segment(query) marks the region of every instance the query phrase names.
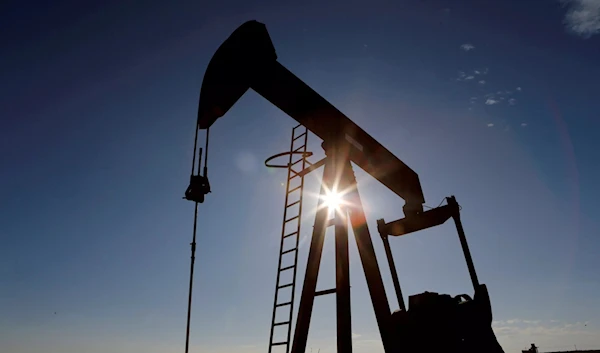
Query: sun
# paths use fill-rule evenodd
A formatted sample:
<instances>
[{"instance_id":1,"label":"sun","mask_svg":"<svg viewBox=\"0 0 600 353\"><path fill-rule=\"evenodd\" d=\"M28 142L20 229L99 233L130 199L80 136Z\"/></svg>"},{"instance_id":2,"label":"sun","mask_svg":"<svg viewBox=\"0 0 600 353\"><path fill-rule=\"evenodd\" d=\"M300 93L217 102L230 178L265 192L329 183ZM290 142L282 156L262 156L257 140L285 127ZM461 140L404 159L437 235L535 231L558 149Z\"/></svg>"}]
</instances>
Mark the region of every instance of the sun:
<instances>
[{"instance_id":1,"label":"sun","mask_svg":"<svg viewBox=\"0 0 600 353\"><path fill-rule=\"evenodd\" d=\"M338 211L343 203L343 199L341 194L337 192L333 191L326 191L325 195L322 196L324 203L324 205L330 210L334 210Z\"/></svg>"}]
</instances>

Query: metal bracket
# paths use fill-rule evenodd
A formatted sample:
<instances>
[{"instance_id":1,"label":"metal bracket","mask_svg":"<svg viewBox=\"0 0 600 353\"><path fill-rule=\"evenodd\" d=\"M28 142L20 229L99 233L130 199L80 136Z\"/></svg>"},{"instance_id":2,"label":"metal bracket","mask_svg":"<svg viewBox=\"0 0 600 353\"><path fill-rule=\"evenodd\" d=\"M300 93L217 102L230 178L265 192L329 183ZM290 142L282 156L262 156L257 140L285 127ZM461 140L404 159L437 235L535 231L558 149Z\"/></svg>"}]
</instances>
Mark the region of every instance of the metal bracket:
<instances>
[{"instance_id":1,"label":"metal bracket","mask_svg":"<svg viewBox=\"0 0 600 353\"><path fill-rule=\"evenodd\" d=\"M398 220L387 223L382 219L377 220L378 230L386 248L386 253L391 270L399 302L403 307L402 296L399 286L396 272L389 244L387 244L388 236L400 236L404 235L443 224L450 218L454 219L457 231L472 283L475 290L478 291L479 283L471 255L464 232L460 218L460 207L454 196L446 197L447 204L424 212L420 214L408 216Z\"/></svg>"}]
</instances>

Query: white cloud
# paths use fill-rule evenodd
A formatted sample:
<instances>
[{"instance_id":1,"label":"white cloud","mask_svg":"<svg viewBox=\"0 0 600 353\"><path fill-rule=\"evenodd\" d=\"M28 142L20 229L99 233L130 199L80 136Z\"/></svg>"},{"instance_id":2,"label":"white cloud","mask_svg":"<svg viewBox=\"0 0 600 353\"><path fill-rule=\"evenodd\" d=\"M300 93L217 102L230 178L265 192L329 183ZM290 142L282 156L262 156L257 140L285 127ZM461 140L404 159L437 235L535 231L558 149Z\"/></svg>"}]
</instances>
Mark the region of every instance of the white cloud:
<instances>
[{"instance_id":1,"label":"white cloud","mask_svg":"<svg viewBox=\"0 0 600 353\"><path fill-rule=\"evenodd\" d=\"M474 72L477 76L478 75L481 73L479 70L475 70Z\"/></svg>"},{"instance_id":2,"label":"white cloud","mask_svg":"<svg viewBox=\"0 0 600 353\"><path fill-rule=\"evenodd\" d=\"M522 91L522 88L521 87L517 87L516 90L518 91Z\"/></svg>"},{"instance_id":3,"label":"white cloud","mask_svg":"<svg viewBox=\"0 0 600 353\"><path fill-rule=\"evenodd\" d=\"M543 351L551 351L572 350L573 342L577 342L577 348L581 350L586 349L592 349L596 347L600 344L600 329L588 326L583 322L572 323L553 320L549 321L535 320L511 319L512 320L494 321L492 325L499 342L503 348L505 352L516 351L528 348L529 344L534 342Z\"/></svg>"},{"instance_id":4,"label":"white cloud","mask_svg":"<svg viewBox=\"0 0 600 353\"><path fill-rule=\"evenodd\" d=\"M522 123L521 124L522 127L526 127L528 124L524 122ZM556 321L557 320L552 320L552 322Z\"/></svg>"},{"instance_id":5,"label":"white cloud","mask_svg":"<svg viewBox=\"0 0 600 353\"><path fill-rule=\"evenodd\" d=\"M488 122L487 127L492 127L495 125L493 123L489 123Z\"/></svg>"},{"instance_id":6,"label":"white cloud","mask_svg":"<svg viewBox=\"0 0 600 353\"><path fill-rule=\"evenodd\" d=\"M483 85L487 82L484 80L480 80L478 83L482 85Z\"/></svg>"},{"instance_id":7,"label":"white cloud","mask_svg":"<svg viewBox=\"0 0 600 353\"><path fill-rule=\"evenodd\" d=\"M466 77L465 76L465 80L470 80L474 79L474 76L471 75Z\"/></svg>"},{"instance_id":8,"label":"white cloud","mask_svg":"<svg viewBox=\"0 0 600 353\"><path fill-rule=\"evenodd\" d=\"M600 33L600 0L560 0L568 9L563 22L569 31L581 36L587 38Z\"/></svg>"},{"instance_id":9,"label":"white cloud","mask_svg":"<svg viewBox=\"0 0 600 353\"><path fill-rule=\"evenodd\" d=\"M500 103L500 100L497 100L493 98L488 98L485 103L487 105L492 105Z\"/></svg>"},{"instance_id":10,"label":"white cloud","mask_svg":"<svg viewBox=\"0 0 600 353\"><path fill-rule=\"evenodd\" d=\"M509 105L515 105L517 104L517 100L514 98L510 98L508 101Z\"/></svg>"},{"instance_id":11,"label":"white cloud","mask_svg":"<svg viewBox=\"0 0 600 353\"><path fill-rule=\"evenodd\" d=\"M463 50L468 52L469 51L475 49L475 46L471 44L467 43L461 45L461 49L463 49Z\"/></svg>"}]
</instances>

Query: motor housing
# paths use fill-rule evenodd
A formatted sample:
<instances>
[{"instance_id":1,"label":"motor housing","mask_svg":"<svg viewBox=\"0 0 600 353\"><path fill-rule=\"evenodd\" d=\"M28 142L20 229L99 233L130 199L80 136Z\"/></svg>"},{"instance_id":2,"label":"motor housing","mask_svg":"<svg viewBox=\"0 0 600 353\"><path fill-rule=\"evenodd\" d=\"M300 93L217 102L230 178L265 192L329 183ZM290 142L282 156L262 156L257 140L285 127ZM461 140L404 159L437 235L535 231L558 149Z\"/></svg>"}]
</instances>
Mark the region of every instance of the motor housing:
<instances>
[{"instance_id":1,"label":"motor housing","mask_svg":"<svg viewBox=\"0 0 600 353\"><path fill-rule=\"evenodd\" d=\"M454 296L432 292L426 292L415 295L409 297L409 306L407 311L399 310L392 313L392 324L395 337L395 352L446 352L477 353L481 352L494 353L502 353L503 351L496 338L491 326L492 320L491 306L486 284L481 284L477 287L473 300L470 296L463 294Z\"/></svg>"}]
</instances>

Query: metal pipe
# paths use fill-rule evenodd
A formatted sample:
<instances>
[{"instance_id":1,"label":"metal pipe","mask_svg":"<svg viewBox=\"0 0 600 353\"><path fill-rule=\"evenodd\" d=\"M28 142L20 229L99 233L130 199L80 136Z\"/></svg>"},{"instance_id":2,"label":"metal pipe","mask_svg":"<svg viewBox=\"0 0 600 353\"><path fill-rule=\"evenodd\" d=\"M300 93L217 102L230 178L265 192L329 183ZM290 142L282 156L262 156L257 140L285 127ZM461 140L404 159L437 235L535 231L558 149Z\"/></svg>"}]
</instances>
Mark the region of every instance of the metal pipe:
<instances>
[{"instance_id":1,"label":"metal pipe","mask_svg":"<svg viewBox=\"0 0 600 353\"><path fill-rule=\"evenodd\" d=\"M194 218L193 227L193 234L191 246L191 253L190 274L189 285L188 302L187 321L186 328L186 332L185 353L188 353L189 349L189 341L191 318L192 295L193 289L193 280L195 260L196 242L197 226L198 206L198 202L195 202ZM200 146L199 151L198 174L200 173L201 167L202 152L202 148ZM193 169L195 160L195 146L194 149L194 160L192 166ZM192 168L192 174L193 176L194 171ZM197 133L196 138L197 140Z\"/></svg>"}]
</instances>

